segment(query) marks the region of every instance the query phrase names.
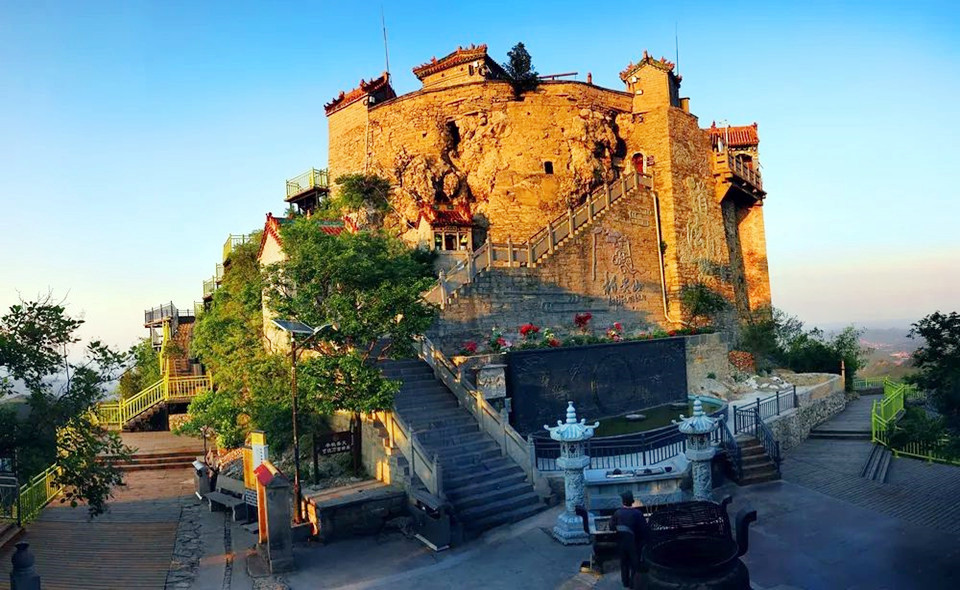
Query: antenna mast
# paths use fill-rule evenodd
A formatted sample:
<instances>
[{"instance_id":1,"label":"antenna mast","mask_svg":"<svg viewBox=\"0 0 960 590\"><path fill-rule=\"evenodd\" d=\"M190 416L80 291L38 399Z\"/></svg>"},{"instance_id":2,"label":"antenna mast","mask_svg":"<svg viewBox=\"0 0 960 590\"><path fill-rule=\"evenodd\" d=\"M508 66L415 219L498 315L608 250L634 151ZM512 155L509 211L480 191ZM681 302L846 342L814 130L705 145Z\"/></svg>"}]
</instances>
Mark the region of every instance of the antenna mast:
<instances>
[{"instance_id":1,"label":"antenna mast","mask_svg":"<svg viewBox=\"0 0 960 590\"><path fill-rule=\"evenodd\" d=\"M675 58L677 74L679 75L680 71L679 62L679 53L678 30L678 25L675 20Z\"/></svg>"},{"instance_id":2,"label":"antenna mast","mask_svg":"<svg viewBox=\"0 0 960 590\"><path fill-rule=\"evenodd\" d=\"M389 59L387 39L387 30L385 24L385 20L383 6L381 3L381 19L383 34L385 55L386 71L388 75L388 81L389 79L390 70L389 63Z\"/></svg>"}]
</instances>

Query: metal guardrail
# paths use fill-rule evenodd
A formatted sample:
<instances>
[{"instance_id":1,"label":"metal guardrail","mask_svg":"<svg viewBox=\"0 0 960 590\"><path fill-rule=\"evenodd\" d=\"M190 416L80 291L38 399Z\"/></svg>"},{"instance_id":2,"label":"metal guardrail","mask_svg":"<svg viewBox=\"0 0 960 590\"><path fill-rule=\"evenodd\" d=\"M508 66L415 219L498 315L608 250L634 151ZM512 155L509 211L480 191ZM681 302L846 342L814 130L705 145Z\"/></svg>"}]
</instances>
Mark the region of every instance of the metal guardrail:
<instances>
[{"instance_id":1,"label":"metal guardrail","mask_svg":"<svg viewBox=\"0 0 960 590\"><path fill-rule=\"evenodd\" d=\"M479 272L495 267L534 267L546 256L554 251L558 244L571 237L581 228L623 196L640 187L652 188L651 176L629 173L613 184L607 184L588 195L584 203L555 218L524 242L514 244L510 238L504 243L493 243L489 241L468 255L467 259L446 273L441 272L437 284L423 295L426 301L444 307L454 293L462 286L471 282Z\"/></svg>"},{"instance_id":2,"label":"metal guardrail","mask_svg":"<svg viewBox=\"0 0 960 590\"><path fill-rule=\"evenodd\" d=\"M307 171L293 178L286 181L286 196L288 199L314 188L329 188L329 177L327 169L320 169L312 168Z\"/></svg>"},{"instance_id":3,"label":"metal guardrail","mask_svg":"<svg viewBox=\"0 0 960 590\"><path fill-rule=\"evenodd\" d=\"M859 390L881 388L883 387L888 378L884 377L874 377L870 378L855 378L852 383L854 390Z\"/></svg>"},{"instance_id":4,"label":"metal guardrail","mask_svg":"<svg viewBox=\"0 0 960 590\"><path fill-rule=\"evenodd\" d=\"M181 318L191 318L195 316L193 310L187 309L178 309L172 302L145 311L144 324L155 324L167 320L176 321Z\"/></svg>"},{"instance_id":5,"label":"metal guardrail","mask_svg":"<svg viewBox=\"0 0 960 590\"><path fill-rule=\"evenodd\" d=\"M720 440L719 445L726 453L734 473L735 479L739 481L742 477L743 468L742 465L742 453L738 443L726 420L722 418L719 430Z\"/></svg>"},{"instance_id":6,"label":"metal guardrail","mask_svg":"<svg viewBox=\"0 0 960 590\"><path fill-rule=\"evenodd\" d=\"M191 399L200 393L212 389L212 380L209 374L201 376L173 377L165 376L129 399L98 403L96 412L101 424L108 428L121 429L130 421L161 402L173 399Z\"/></svg>"},{"instance_id":7,"label":"metal guardrail","mask_svg":"<svg viewBox=\"0 0 960 590\"><path fill-rule=\"evenodd\" d=\"M756 424L750 412L755 412L761 420L775 416L779 416L782 412L799 407L795 385L792 389L782 390L765 398L758 398L755 402L745 406L734 407L734 434L747 433L754 433Z\"/></svg>"},{"instance_id":8,"label":"metal guardrail","mask_svg":"<svg viewBox=\"0 0 960 590\"><path fill-rule=\"evenodd\" d=\"M226 262L230 255L237 247L250 241L252 235L242 234L230 234L226 240L223 247L223 262Z\"/></svg>"},{"instance_id":9,"label":"metal guardrail","mask_svg":"<svg viewBox=\"0 0 960 590\"><path fill-rule=\"evenodd\" d=\"M203 297L206 298L212 296L214 292L218 289L219 285L215 277L211 277L210 279L203 281Z\"/></svg>"},{"instance_id":10,"label":"metal guardrail","mask_svg":"<svg viewBox=\"0 0 960 590\"><path fill-rule=\"evenodd\" d=\"M891 439L897 422L904 413L905 401L926 401L926 393L920 391L913 385L896 382L886 379L884 383L884 394L882 399L874 401L871 410L871 438L872 442L883 445L891 450L895 456L906 456L954 465L960 465L960 460L947 455L942 448L942 444L934 444L915 442L911 442L904 445L895 445Z\"/></svg>"},{"instance_id":11,"label":"metal guardrail","mask_svg":"<svg viewBox=\"0 0 960 590\"><path fill-rule=\"evenodd\" d=\"M585 444L585 452L590 458L590 469L623 469L643 467L661 462L685 451L687 437L681 433L676 425L670 425L643 432L613 436L591 438ZM545 434L537 433L532 436L537 470L543 471L559 471L556 462L560 455L560 443L550 438ZM721 419L727 410L726 406L709 413L711 417ZM712 442L720 444L722 440L722 434L718 428L711 435Z\"/></svg>"}]
</instances>

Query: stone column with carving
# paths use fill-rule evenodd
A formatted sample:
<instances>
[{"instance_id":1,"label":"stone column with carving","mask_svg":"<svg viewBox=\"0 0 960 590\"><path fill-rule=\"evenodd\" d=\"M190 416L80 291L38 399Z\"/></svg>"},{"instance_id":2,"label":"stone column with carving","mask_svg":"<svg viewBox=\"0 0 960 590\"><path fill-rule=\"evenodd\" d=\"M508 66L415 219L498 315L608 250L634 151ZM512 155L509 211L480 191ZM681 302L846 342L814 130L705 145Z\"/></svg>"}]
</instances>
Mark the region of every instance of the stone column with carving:
<instances>
[{"instance_id":1,"label":"stone column with carving","mask_svg":"<svg viewBox=\"0 0 960 590\"><path fill-rule=\"evenodd\" d=\"M693 415L688 418L681 415L678 424L679 431L688 437L685 455L692 465L693 495L696 500L712 500L712 468L711 463L716 451L710 440L710 435L719 425L718 420L709 416L704 413L700 399L697 397L693 405Z\"/></svg>"},{"instance_id":2,"label":"stone column with carving","mask_svg":"<svg viewBox=\"0 0 960 590\"><path fill-rule=\"evenodd\" d=\"M551 438L561 443L561 454L557 461L557 466L564 471L565 497L565 511L559 515L553 531L554 537L565 545L576 544L589 544L590 538L583 528L582 519L575 514L575 508L584 503L584 469L590 464L590 459L585 452L585 442L594 436L594 430L600 424L587 425L584 419L577 421L575 409L572 402L568 402L565 421L558 421L555 427L544 426L550 433Z\"/></svg>"}]
</instances>

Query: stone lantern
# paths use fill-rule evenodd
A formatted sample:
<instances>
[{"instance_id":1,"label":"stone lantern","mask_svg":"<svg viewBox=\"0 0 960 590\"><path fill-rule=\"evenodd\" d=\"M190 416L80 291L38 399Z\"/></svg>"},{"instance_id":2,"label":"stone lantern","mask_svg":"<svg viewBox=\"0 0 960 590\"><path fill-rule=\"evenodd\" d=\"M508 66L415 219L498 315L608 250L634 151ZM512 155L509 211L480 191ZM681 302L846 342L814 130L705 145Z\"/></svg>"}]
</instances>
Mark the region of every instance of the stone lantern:
<instances>
[{"instance_id":1,"label":"stone lantern","mask_svg":"<svg viewBox=\"0 0 960 590\"><path fill-rule=\"evenodd\" d=\"M680 416L681 422L677 422L679 431L688 436L685 455L692 465L693 493L696 500L712 500L712 480L711 461L716 452L710 441L710 435L719 425L718 420L709 416L704 413L699 397L693 403L693 415L689 417Z\"/></svg>"},{"instance_id":2,"label":"stone lantern","mask_svg":"<svg viewBox=\"0 0 960 590\"><path fill-rule=\"evenodd\" d=\"M574 513L577 506L584 505L584 469L590 464L590 458L584 452L585 442L594 436L594 430L600 424L587 425L584 418L578 422L573 402L568 402L565 421L558 421L555 427L543 426L549 431L551 438L561 443L561 452L556 464L564 473L565 495L565 510L558 518L553 531L554 537L565 545L590 543L589 535L584 531L582 519Z\"/></svg>"}]
</instances>

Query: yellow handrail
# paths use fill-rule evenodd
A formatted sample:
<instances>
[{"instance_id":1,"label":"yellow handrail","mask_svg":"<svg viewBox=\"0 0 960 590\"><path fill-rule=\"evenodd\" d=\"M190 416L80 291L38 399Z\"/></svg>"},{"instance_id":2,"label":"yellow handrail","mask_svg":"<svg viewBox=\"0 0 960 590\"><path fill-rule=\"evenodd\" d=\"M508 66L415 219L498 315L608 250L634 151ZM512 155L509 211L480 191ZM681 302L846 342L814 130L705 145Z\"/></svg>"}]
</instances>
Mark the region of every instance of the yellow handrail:
<instances>
[{"instance_id":1,"label":"yellow handrail","mask_svg":"<svg viewBox=\"0 0 960 590\"><path fill-rule=\"evenodd\" d=\"M100 423L109 428L121 429L131 420L158 404L171 399L182 400L188 400L205 391L212 389L212 379L210 375L178 377L172 377L166 375L159 380L132 397L125 400L111 401L98 404L97 413Z\"/></svg>"},{"instance_id":2,"label":"yellow handrail","mask_svg":"<svg viewBox=\"0 0 960 590\"><path fill-rule=\"evenodd\" d=\"M871 434L872 442L888 447L897 456L901 455L956 465L960 465L960 461L946 456L940 449L930 445L917 442L911 442L904 445L894 445L890 439L890 429L902 415L905 399L925 399L925 392L920 391L913 385L900 383L884 379L884 395L882 399L873 402L871 414Z\"/></svg>"}]
</instances>

